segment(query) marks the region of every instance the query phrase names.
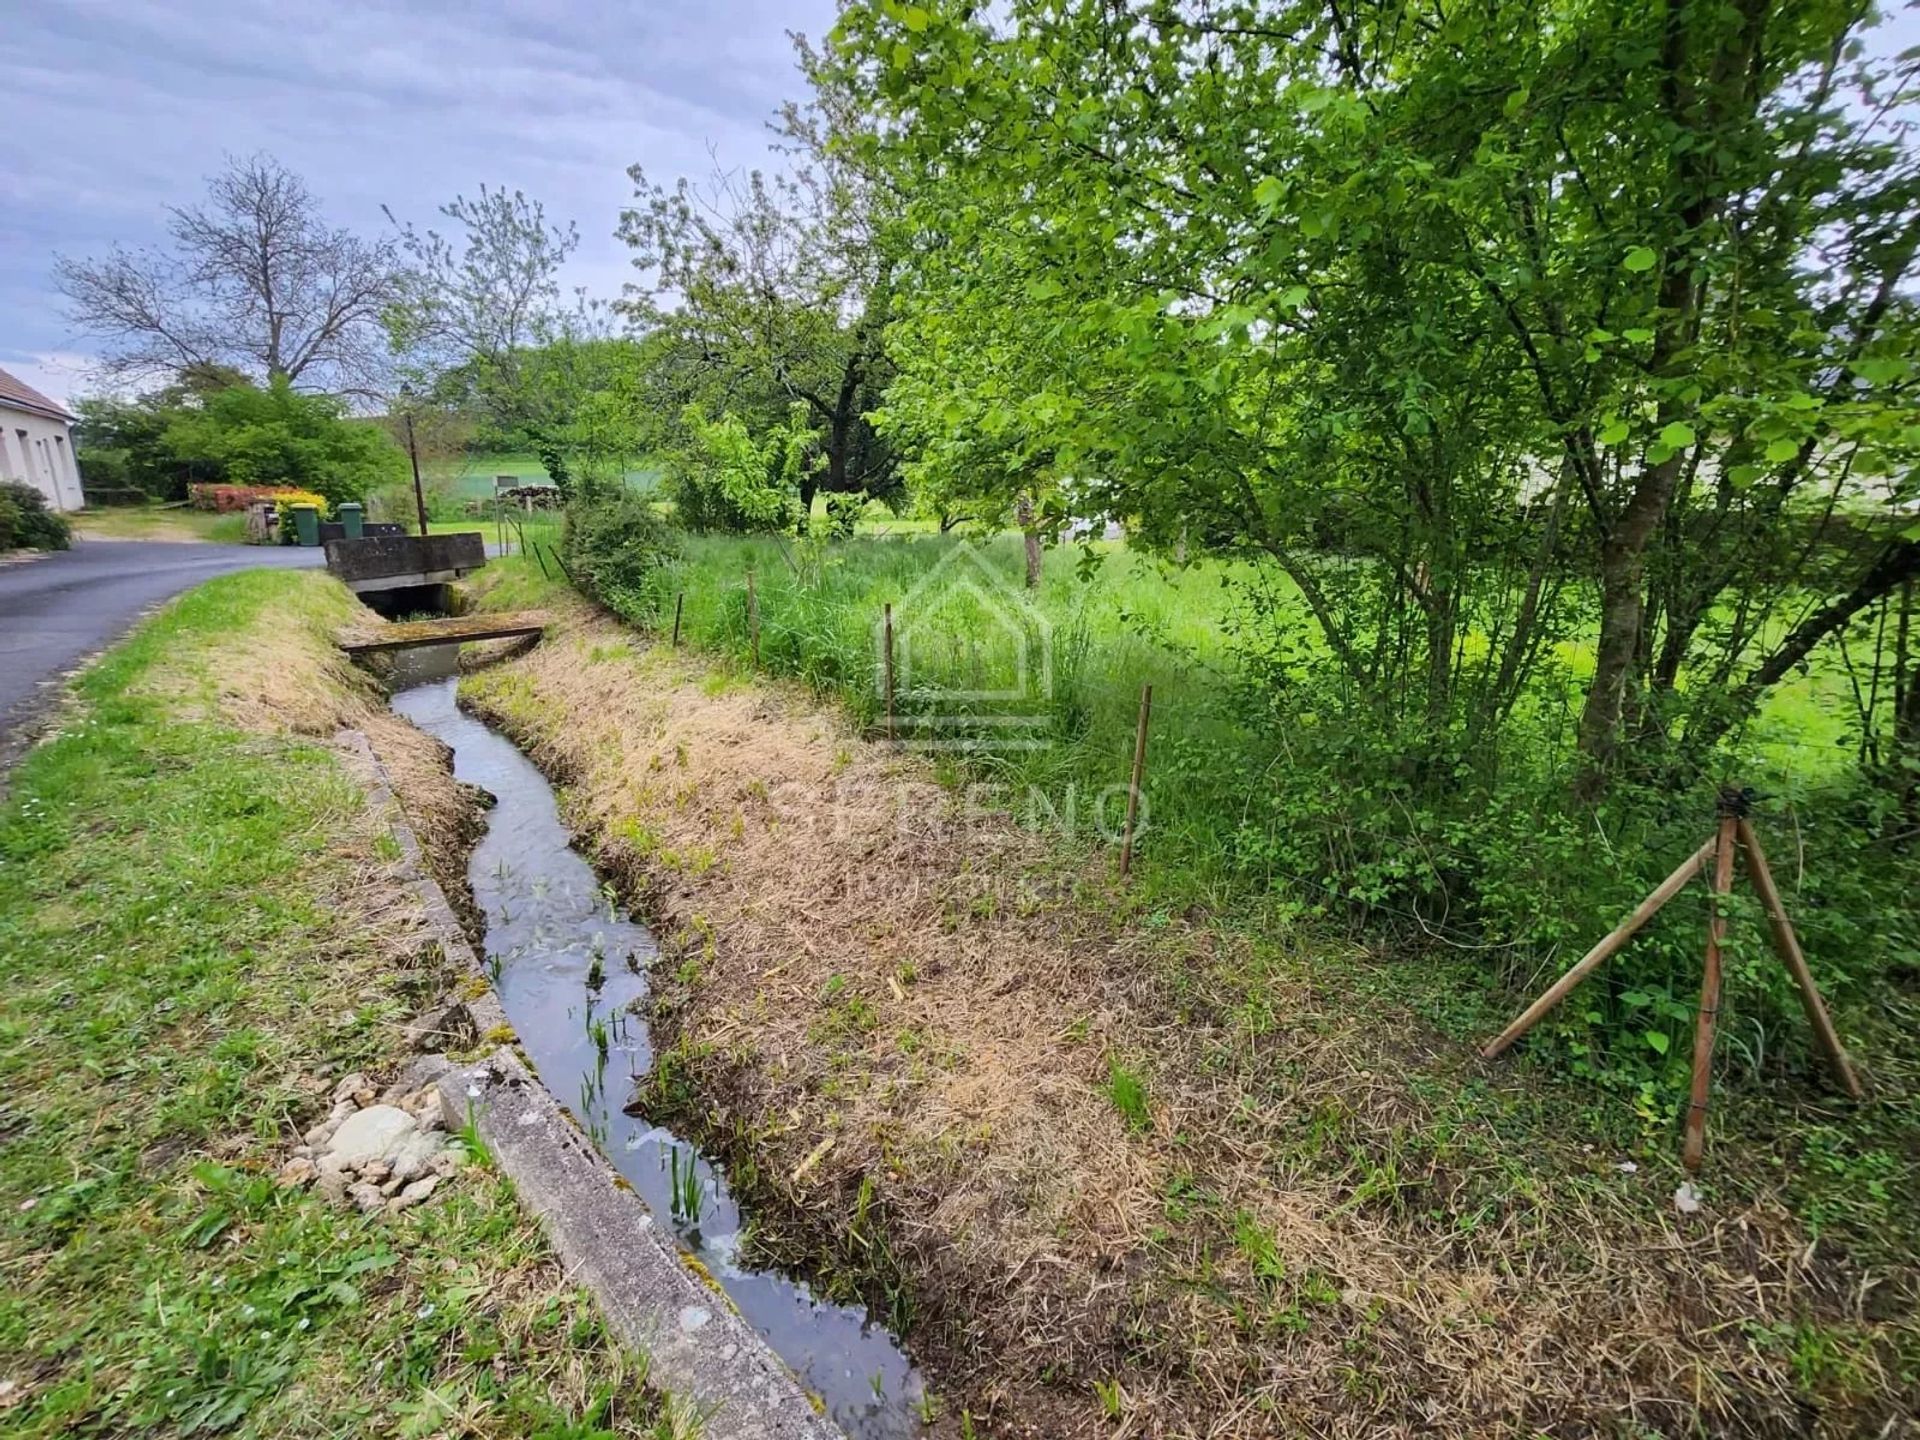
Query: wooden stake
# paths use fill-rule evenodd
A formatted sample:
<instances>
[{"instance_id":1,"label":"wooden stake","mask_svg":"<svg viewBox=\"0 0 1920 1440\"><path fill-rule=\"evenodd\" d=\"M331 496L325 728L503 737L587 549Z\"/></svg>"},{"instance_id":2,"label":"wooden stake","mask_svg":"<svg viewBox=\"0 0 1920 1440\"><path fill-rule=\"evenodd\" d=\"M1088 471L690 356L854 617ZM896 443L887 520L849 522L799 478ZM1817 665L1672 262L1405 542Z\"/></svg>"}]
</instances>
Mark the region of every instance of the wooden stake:
<instances>
[{"instance_id":1,"label":"wooden stake","mask_svg":"<svg viewBox=\"0 0 1920 1440\"><path fill-rule=\"evenodd\" d=\"M747 604L753 667L757 670L760 666L760 644L759 621L754 573L750 566L746 571Z\"/></svg>"},{"instance_id":2,"label":"wooden stake","mask_svg":"<svg viewBox=\"0 0 1920 1440\"><path fill-rule=\"evenodd\" d=\"M1798 986L1807 1018L1837 1078L1852 1099L1863 1099L1863 1089L1846 1055L1793 930L1756 833L1744 815L1737 820L1739 840L1746 853L1751 878L1767 912L1775 946Z\"/></svg>"},{"instance_id":3,"label":"wooden stake","mask_svg":"<svg viewBox=\"0 0 1920 1440\"><path fill-rule=\"evenodd\" d=\"M1722 951L1726 927L1725 907L1730 892L1739 821L1732 811L1724 811L1719 822L1712 885L1713 894L1692 1065L1690 1097L1684 1128L1682 1161L1688 1172L1698 1172L1704 1154L1704 1129L1711 1079L1711 1068L1723 982Z\"/></svg>"},{"instance_id":4,"label":"wooden stake","mask_svg":"<svg viewBox=\"0 0 1920 1440\"><path fill-rule=\"evenodd\" d=\"M684 590L676 592L676 603L671 645L677 649L680 643L684 597Z\"/></svg>"},{"instance_id":5,"label":"wooden stake","mask_svg":"<svg viewBox=\"0 0 1920 1440\"><path fill-rule=\"evenodd\" d=\"M1133 850L1137 809L1141 790L1150 714L1152 686L1143 684L1137 727L1119 872L1123 879L1129 874Z\"/></svg>"},{"instance_id":6,"label":"wooden stake","mask_svg":"<svg viewBox=\"0 0 1920 1440\"><path fill-rule=\"evenodd\" d=\"M1614 955L1686 885L1716 851L1718 837L1710 838L1678 867L1613 931L1607 935L1480 1052L1488 1060L1497 1057L1564 999L1587 975Z\"/></svg>"},{"instance_id":7,"label":"wooden stake","mask_svg":"<svg viewBox=\"0 0 1920 1440\"><path fill-rule=\"evenodd\" d=\"M883 606L884 655L884 691L886 736L889 742L895 741L895 677L894 632L890 603Z\"/></svg>"}]
</instances>

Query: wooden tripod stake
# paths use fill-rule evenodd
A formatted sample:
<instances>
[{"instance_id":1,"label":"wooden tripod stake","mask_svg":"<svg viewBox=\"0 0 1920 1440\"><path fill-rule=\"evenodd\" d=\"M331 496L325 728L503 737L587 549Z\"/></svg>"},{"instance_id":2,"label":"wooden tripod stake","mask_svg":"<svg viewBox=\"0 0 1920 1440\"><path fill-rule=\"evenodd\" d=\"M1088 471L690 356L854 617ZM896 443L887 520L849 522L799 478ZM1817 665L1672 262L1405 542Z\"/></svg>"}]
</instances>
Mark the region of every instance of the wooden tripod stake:
<instances>
[{"instance_id":1,"label":"wooden tripod stake","mask_svg":"<svg viewBox=\"0 0 1920 1440\"><path fill-rule=\"evenodd\" d=\"M1684 1125L1683 1162L1689 1171L1698 1171L1703 1157L1710 1074L1723 981L1721 948L1725 937L1725 897L1730 893L1736 850L1745 852L1748 873L1767 913L1774 945L1795 981L1811 1027L1835 1075L1851 1098L1862 1099L1863 1091L1830 1018L1795 935L1757 837L1748 818L1749 792L1731 788L1721 791L1717 832L1650 893L1635 910L1481 1050L1483 1058L1494 1059L1532 1028L1588 975L1617 952L1712 859L1713 910L1709 922L1700 1005L1697 1018L1689 1105Z\"/></svg>"}]
</instances>

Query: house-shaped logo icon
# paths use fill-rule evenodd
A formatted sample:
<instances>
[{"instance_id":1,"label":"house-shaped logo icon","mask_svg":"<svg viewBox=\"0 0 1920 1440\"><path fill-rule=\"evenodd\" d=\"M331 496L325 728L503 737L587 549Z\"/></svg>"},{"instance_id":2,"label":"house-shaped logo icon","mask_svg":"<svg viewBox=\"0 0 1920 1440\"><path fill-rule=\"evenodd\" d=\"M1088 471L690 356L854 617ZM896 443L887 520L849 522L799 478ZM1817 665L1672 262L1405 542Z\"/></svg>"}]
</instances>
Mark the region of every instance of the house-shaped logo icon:
<instances>
[{"instance_id":1,"label":"house-shaped logo icon","mask_svg":"<svg viewBox=\"0 0 1920 1440\"><path fill-rule=\"evenodd\" d=\"M979 548L963 541L945 554L894 607L894 678L896 703L910 747L937 749L1028 749L1047 744L1053 688L1052 626L1023 590L1010 583ZM883 623L875 627L877 693L884 695L886 636Z\"/></svg>"}]
</instances>

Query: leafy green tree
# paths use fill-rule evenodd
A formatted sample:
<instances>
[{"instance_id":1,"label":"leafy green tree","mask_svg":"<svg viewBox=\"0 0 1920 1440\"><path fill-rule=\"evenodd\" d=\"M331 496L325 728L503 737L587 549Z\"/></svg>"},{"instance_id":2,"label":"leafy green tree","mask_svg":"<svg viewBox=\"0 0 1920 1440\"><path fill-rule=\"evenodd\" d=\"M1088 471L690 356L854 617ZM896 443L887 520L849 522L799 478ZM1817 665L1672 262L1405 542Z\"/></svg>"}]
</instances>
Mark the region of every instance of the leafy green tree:
<instances>
[{"instance_id":1,"label":"leafy green tree","mask_svg":"<svg viewBox=\"0 0 1920 1440\"><path fill-rule=\"evenodd\" d=\"M1916 157L1909 140L1915 57L1888 58L1866 7L1835 2L1498 5L1469 15L1429 6L1162 4L1137 12L1086 0L979 7L870 0L846 7L830 53L833 87L872 98L854 153L902 197L890 412L919 437L966 431L1083 485L1154 544L1195 543L1263 558L1281 571L1318 632L1290 667L1324 674L1360 714L1419 717L1422 741L1477 754L1557 635L1594 636L1576 733L1590 793L1623 763L1718 735L1813 647L1912 576L1917 559L1895 516L1912 487ZM1870 543L1839 545L1828 519L1853 510ZM1795 617L1797 584L1833 597Z\"/></svg>"},{"instance_id":2,"label":"leafy green tree","mask_svg":"<svg viewBox=\"0 0 1920 1440\"><path fill-rule=\"evenodd\" d=\"M407 479L406 456L375 423L348 418L343 403L331 397L299 393L284 376L263 389L245 383L216 390L196 405L177 409L168 425L163 443L179 464L214 464L228 483L253 486L290 485L317 493L333 504L363 500L372 489Z\"/></svg>"},{"instance_id":3,"label":"leafy green tree","mask_svg":"<svg viewBox=\"0 0 1920 1440\"><path fill-rule=\"evenodd\" d=\"M710 420L691 405L681 417L685 441L672 456L668 486L680 523L690 530L731 532L778 531L792 527L799 510L808 449L814 435L800 406L786 425L754 434L743 420L730 413Z\"/></svg>"},{"instance_id":4,"label":"leafy green tree","mask_svg":"<svg viewBox=\"0 0 1920 1440\"><path fill-rule=\"evenodd\" d=\"M219 464L205 458L183 462L166 443L167 430L183 410L196 406L215 391L248 382L240 371L219 365L198 365L179 372L167 386L129 399L111 396L81 397L74 402L79 421L74 430L76 454L90 489L134 489L156 500L184 500L190 483L222 479Z\"/></svg>"},{"instance_id":5,"label":"leafy green tree","mask_svg":"<svg viewBox=\"0 0 1920 1440\"><path fill-rule=\"evenodd\" d=\"M638 164L630 169L637 202L622 214L620 228L642 278L629 286L623 309L642 327L664 333L701 358L699 368L677 372L688 384L679 397L707 413L730 412L755 428L782 430L791 404L802 404L817 436L812 462L800 473L797 519L804 526L816 493L899 497L900 477L893 447L870 422L892 373L883 341L893 297L892 264L879 239L877 201L859 171L844 163L835 138L842 111L830 105L823 71L821 102L810 108L788 107L782 123L796 161L791 175L717 173L704 188L682 179L671 188L652 183Z\"/></svg>"}]
</instances>

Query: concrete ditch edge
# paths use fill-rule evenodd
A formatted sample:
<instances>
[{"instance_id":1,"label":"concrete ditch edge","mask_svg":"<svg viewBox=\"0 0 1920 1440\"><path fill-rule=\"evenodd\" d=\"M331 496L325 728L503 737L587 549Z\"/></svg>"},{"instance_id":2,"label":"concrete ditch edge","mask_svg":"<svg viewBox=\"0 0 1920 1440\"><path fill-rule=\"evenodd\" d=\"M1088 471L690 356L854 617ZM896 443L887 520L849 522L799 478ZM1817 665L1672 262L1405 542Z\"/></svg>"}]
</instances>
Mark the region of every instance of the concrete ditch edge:
<instances>
[{"instance_id":1,"label":"concrete ditch edge","mask_svg":"<svg viewBox=\"0 0 1920 1440\"><path fill-rule=\"evenodd\" d=\"M451 1071L439 1081L440 1103L450 1131L472 1123L528 1212L536 1216L570 1273L591 1291L616 1338L650 1359L649 1384L688 1400L702 1418L702 1440L846 1440L842 1431L823 1416L797 1378L739 1315L723 1292L694 1275L671 1236L514 1053L504 1046L485 1060ZM336 745L384 818L400 852L401 877L418 894L437 943L463 977L455 996L434 1006L408 1029L415 1048L466 1048L485 1038L513 1034L485 971L439 885L425 872L423 852L366 733L348 728L335 734Z\"/></svg>"},{"instance_id":2,"label":"concrete ditch edge","mask_svg":"<svg viewBox=\"0 0 1920 1440\"><path fill-rule=\"evenodd\" d=\"M703 1440L846 1440L841 1431L821 1414L795 1376L740 1316L717 1286L696 1276L685 1262L676 1241L513 1053L503 1048L485 1061L448 1073L439 1083L444 1118L451 1130L471 1123L528 1210L536 1215L570 1272L593 1293L616 1338L650 1357L650 1383L692 1402L701 1418Z\"/></svg>"},{"instance_id":3,"label":"concrete ditch edge","mask_svg":"<svg viewBox=\"0 0 1920 1440\"><path fill-rule=\"evenodd\" d=\"M467 938L442 889L426 871L423 852L392 787L390 777L364 731L345 728L335 734L335 742L366 791L370 805L385 818L399 851L402 878L420 900L429 926L448 961L462 977L455 993L437 1002L407 1027L407 1042L415 1049L459 1049L511 1036L513 1029L493 990L490 979Z\"/></svg>"}]
</instances>

